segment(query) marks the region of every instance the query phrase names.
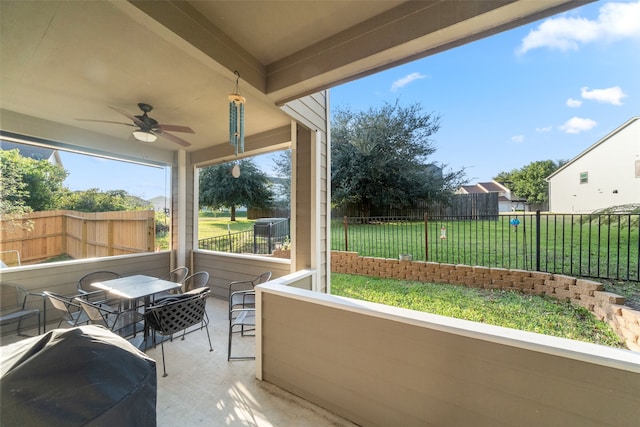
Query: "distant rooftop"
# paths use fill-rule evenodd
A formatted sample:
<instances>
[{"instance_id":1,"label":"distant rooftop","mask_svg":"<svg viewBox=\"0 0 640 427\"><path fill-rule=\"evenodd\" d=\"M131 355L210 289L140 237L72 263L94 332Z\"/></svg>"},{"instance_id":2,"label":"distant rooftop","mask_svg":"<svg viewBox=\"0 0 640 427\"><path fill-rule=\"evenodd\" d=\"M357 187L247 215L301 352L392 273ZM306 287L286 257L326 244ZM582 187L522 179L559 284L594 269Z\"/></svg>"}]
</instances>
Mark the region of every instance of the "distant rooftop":
<instances>
[{"instance_id":1,"label":"distant rooftop","mask_svg":"<svg viewBox=\"0 0 640 427\"><path fill-rule=\"evenodd\" d=\"M51 160L52 156L55 156L55 163L60 164L60 160L56 155L56 150L39 146L33 145L21 144L7 141L3 140L0 140L0 149L7 151L15 149L18 149L21 156L31 158L35 160Z\"/></svg>"}]
</instances>

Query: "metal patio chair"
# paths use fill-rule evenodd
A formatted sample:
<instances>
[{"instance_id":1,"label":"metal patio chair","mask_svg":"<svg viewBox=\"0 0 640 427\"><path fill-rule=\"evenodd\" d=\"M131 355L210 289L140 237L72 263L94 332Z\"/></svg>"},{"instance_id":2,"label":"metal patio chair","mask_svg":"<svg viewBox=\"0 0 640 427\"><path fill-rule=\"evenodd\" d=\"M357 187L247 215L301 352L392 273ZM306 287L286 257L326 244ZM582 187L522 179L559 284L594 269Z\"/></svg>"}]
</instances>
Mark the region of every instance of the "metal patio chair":
<instances>
[{"instance_id":1,"label":"metal patio chair","mask_svg":"<svg viewBox=\"0 0 640 427\"><path fill-rule=\"evenodd\" d=\"M187 267L183 266L182 267L178 267L172 270L168 273L160 278L161 280L165 280L177 283L184 284L184 283L188 276L189 271ZM154 295L153 298L154 302L158 302L165 298L184 292L182 288L173 291L167 292L162 292Z\"/></svg>"},{"instance_id":2,"label":"metal patio chair","mask_svg":"<svg viewBox=\"0 0 640 427\"><path fill-rule=\"evenodd\" d=\"M101 290L91 287L92 283L115 279L122 277L120 274L110 271L96 271L84 275L77 281L77 290L78 294L84 294L86 299L96 302L106 302L110 304L120 303L120 301L113 298L109 299L106 291Z\"/></svg>"},{"instance_id":3,"label":"metal patio chair","mask_svg":"<svg viewBox=\"0 0 640 427\"><path fill-rule=\"evenodd\" d=\"M77 295L68 297L64 296L48 291L44 291L43 293L48 299L52 306L61 313L61 319L57 326L59 328L63 321L74 327L80 325L87 324L90 320L89 318L80 305L80 304L74 301Z\"/></svg>"},{"instance_id":4,"label":"metal patio chair","mask_svg":"<svg viewBox=\"0 0 640 427\"><path fill-rule=\"evenodd\" d=\"M77 297L73 300L80 305L92 323L97 324L101 324L105 326L113 332L125 337L136 334L144 329L142 321L144 320L143 315L137 311L137 307L122 310L114 308L104 303L97 303L87 300L82 297Z\"/></svg>"},{"instance_id":5,"label":"metal patio chair","mask_svg":"<svg viewBox=\"0 0 640 427\"><path fill-rule=\"evenodd\" d=\"M44 294L31 292L20 286L9 284L0 284L0 326L4 326L13 323L17 323L17 335L22 336L20 332L21 325L23 320L33 317L37 317L38 331L38 335L40 335L40 310L35 308L28 308L27 305L28 298L32 296L37 296L44 298Z\"/></svg>"},{"instance_id":6,"label":"metal patio chair","mask_svg":"<svg viewBox=\"0 0 640 427\"><path fill-rule=\"evenodd\" d=\"M255 336L255 334L247 334L248 331L255 331L256 321L255 308L236 308L234 309L230 308L229 313L228 347L228 355L227 360L244 360L255 359L255 356L232 356L232 342L234 334L238 334L243 337L246 336ZM247 292L255 292L253 291L238 291L238 294L242 293L243 294ZM239 326L239 330L235 329Z\"/></svg>"},{"instance_id":7,"label":"metal patio chair","mask_svg":"<svg viewBox=\"0 0 640 427\"><path fill-rule=\"evenodd\" d=\"M208 328L208 322L206 319L206 301L210 292L209 288L205 287L192 290L186 293L167 298L158 304L148 308L144 316L147 326L161 335L170 337L174 334L181 331L185 332L189 327L200 324L206 331L210 347L209 351L213 351L212 345ZM159 343L161 344L163 363L163 377L167 376L163 343L164 339Z\"/></svg>"},{"instance_id":8,"label":"metal patio chair","mask_svg":"<svg viewBox=\"0 0 640 427\"><path fill-rule=\"evenodd\" d=\"M194 273L186 278L183 283L184 293L194 289L205 287L208 285L209 277L209 273L205 271L201 271Z\"/></svg>"},{"instance_id":9,"label":"metal patio chair","mask_svg":"<svg viewBox=\"0 0 640 427\"><path fill-rule=\"evenodd\" d=\"M183 266L175 268L161 278L163 280L171 281L177 283L183 283L188 276L189 270L186 266Z\"/></svg>"},{"instance_id":10,"label":"metal patio chair","mask_svg":"<svg viewBox=\"0 0 640 427\"><path fill-rule=\"evenodd\" d=\"M266 272L256 276L253 280L237 281L232 282L228 285L229 295L229 301L230 305L229 308L230 311L236 307L249 308L255 306L255 294L252 292L241 292L244 291L253 291L256 285L269 281L272 274L271 272Z\"/></svg>"}]
</instances>

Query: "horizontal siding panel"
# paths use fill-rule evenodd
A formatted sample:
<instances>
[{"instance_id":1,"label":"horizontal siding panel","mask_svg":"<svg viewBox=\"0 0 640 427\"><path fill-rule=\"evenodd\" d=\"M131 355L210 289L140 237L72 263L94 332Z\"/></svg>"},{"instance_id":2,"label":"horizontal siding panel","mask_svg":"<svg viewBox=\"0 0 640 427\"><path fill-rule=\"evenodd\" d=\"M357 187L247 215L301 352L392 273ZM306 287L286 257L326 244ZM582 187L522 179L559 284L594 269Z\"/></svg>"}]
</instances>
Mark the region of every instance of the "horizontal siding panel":
<instances>
[{"instance_id":1,"label":"horizontal siding panel","mask_svg":"<svg viewBox=\"0 0 640 427\"><path fill-rule=\"evenodd\" d=\"M169 271L171 252L163 251L154 253L127 255L104 258L69 261L10 268L2 270L2 283L8 283L17 284L33 292L50 291L64 295L76 295L77 281L84 275L91 272L103 270L113 271L124 276L139 274L160 277ZM48 329L56 325L60 315L47 304L47 313ZM43 310L42 300L33 297L29 299L31 307ZM11 332L11 326L1 332Z\"/></svg>"},{"instance_id":2,"label":"horizontal siding panel","mask_svg":"<svg viewBox=\"0 0 640 427\"><path fill-rule=\"evenodd\" d=\"M399 314L388 317L375 310L374 305L340 298L327 297L317 298L312 293L286 290L279 286L267 286L261 293L261 374L263 379L289 391L361 425L378 426L472 425L476 426L531 425L630 426L637 422L640 387L640 360L636 363L618 350L582 343L548 337L547 344L537 344L535 348L521 345L535 335L519 331L498 334L498 328L484 325L457 332L445 322L419 320L423 314L401 318ZM288 293L300 295L302 299L287 297ZM586 347L600 355L593 357ZM462 326L473 322L458 321Z\"/></svg>"},{"instance_id":3,"label":"horizontal siding panel","mask_svg":"<svg viewBox=\"0 0 640 427\"><path fill-rule=\"evenodd\" d=\"M213 296L225 299L228 297L228 284L233 281L244 280L250 280L263 273L268 271L272 271L272 278L277 278L289 274L291 269L289 260L275 259L271 259L267 257L246 257L235 255L224 254L206 251L194 251L193 255L194 271L206 271L210 273L209 286L211 287Z\"/></svg>"}]
</instances>

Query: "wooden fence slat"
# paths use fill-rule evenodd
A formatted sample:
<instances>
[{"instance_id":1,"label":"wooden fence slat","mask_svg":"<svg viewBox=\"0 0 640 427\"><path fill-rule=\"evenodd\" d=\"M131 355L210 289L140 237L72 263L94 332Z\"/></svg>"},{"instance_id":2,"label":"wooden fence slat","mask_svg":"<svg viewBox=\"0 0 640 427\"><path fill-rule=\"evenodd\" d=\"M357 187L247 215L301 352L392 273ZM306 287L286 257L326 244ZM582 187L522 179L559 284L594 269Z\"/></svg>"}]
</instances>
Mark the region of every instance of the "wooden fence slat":
<instances>
[{"instance_id":1,"label":"wooden fence slat","mask_svg":"<svg viewBox=\"0 0 640 427\"><path fill-rule=\"evenodd\" d=\"M73 258L82 258L148 252L153 251L155 246L155 216L153 210L88 213L62 210L29 213L16 220L0 220L0 251L18 251L22 264L34 264L61 255L66 254Z\"/></svg>"}]
</instances>

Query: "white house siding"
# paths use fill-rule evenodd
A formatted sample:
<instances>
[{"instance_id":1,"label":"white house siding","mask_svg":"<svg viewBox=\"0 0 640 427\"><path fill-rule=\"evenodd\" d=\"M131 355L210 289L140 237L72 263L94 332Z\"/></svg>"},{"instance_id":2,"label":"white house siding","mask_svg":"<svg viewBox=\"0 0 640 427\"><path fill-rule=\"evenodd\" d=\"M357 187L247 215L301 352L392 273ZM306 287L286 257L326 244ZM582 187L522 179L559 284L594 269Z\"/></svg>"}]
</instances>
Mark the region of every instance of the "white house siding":
<instances>
[{"instance_id":1,"label":"white house siding","mask_svg":"<svg viewBox=\"0 0 640 427\"><path fill-rule=\"evenodd\" d=\"M313 204L315 217L313 222L315 250L312 266L319 274L315 289L326 293L328 281L327 274L330 269L330 261L328 219L328 213L330 204L329 155L329 142L330 138L329 123L329 91L323 91L288 103L281 107L283 111L290 115L293 119L316 132L317 138L313 162L313 167L315 171L314 184L315 191Z\"/></svg>"},{"instance_id":2,"label":"white house siding","mask_svg":"<svg viewBox=\"0 0 640 427\"><path fill-rule=\"evenodd\" d=\"M598 209L634 203L640 203L640 165L640 118L636 116L577 156L549 177L549 199L551 211L561 213L588 213ZM581 173L587 173L587 182L580 184Z\"/></svg>"}]
</instances>

